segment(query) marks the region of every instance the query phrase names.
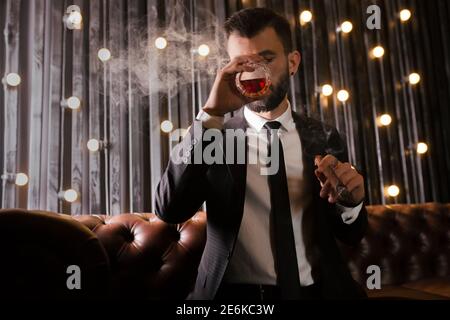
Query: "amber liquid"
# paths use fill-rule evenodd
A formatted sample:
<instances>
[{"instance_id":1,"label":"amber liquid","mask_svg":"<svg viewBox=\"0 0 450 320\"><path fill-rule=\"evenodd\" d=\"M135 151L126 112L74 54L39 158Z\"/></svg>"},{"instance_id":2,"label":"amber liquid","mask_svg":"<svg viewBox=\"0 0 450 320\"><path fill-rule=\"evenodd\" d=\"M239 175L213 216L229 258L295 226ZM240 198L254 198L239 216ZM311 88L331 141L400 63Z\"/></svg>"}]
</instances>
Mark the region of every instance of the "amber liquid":
<instances>
[{"instance_id":1,"label":"amber liquid","mask_svg":"<svg viewBox=\"0 0 450 320\"><path fill-rule=\"evenodd\" d=\"M240 82L246 93L255 94L256 94L261 91L266 87L266 79L264 78L254 78L256 79L244 80L240 80Z\"/></svg>"}]
</instances>

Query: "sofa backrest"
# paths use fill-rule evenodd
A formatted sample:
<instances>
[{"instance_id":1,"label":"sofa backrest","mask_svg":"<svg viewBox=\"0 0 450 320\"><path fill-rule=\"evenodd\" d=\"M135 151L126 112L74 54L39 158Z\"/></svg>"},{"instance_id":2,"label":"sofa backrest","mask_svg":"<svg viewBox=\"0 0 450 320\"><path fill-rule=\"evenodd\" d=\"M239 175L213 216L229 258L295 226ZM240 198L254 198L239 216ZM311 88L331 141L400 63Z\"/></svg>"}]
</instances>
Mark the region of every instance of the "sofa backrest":
<instances>
[{"instance_id":1,"label":"sofa backrest","mask_svg":"<svg viewBox=\"0 0 450 320\"><path fill-rule=\"evenodd\" d=\"M373 266L379 266L381 273L381 285L396 285L428 278L438 278L450 276L450 204L426 203L424 204L407 204L367 206L369 222L368 232L359 245L353 248L341 246L344 256L347 260L354 279L365 286L367 278L374 272L367 268Z\"/></svg>"},{"instance_id":2,"label":"sofa backrest","mask_svg":"<svg viewBox=\"0 0 450 320\"><path fill-rule=\"evenodd\" d=\"M184 298L192 287L206 239L206 213L200 212L191 219L182 225L170 225L161 221L153 214L123 214L116 216L74 216L75 219L83 223L96 234L108 253L113 275L113 289L116 295L149 297L154 298ZM409 205L368 206L369 226L367 234L358 246L354 247L341 246L344 257L347 261L354 279L365 286L368 275L368 267L372 265L380 267L382 285L398 284L430 277L444 277L450 275L450 204L428 203Z\"/></svg>"},{"instance_id":3,"label":"sofa backrest","mask_svg":"<svg viewBox=\"0 0 450 320\"><path fill-rule=\"evenodd\" d=\"M72 216L77 220L85 225L95 233L107 252L110 262L112 278L112 296L117 296L157 299L184 299L190 291L197 275L197 270L206 240L206 213L198 212L193 218L181 225L171 225L162 221L155 215L151 213L139 214L121 214L116 216L94 215Z\"/></svg>"}]
</instances>

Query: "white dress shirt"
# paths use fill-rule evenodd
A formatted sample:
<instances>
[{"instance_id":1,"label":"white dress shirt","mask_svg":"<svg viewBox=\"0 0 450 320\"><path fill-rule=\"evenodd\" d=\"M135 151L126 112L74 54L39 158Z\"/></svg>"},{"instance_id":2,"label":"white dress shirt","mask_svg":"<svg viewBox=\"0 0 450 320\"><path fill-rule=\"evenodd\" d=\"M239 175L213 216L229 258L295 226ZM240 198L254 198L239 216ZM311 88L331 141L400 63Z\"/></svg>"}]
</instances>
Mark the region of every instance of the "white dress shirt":
<instances>
[{"instance_id":1,"label":"white dress shirt","mask_svg":"<svg viewBox=\"0 0 450 320\"><path fill-rule=\"evenodd\" d=\"M271 208L267 175L262 175L261 167L265 165L258 161L247 164L246 190L243 215L234 251L223 280L229 283L242 283L276 285L276 274L274 262L274 254L272 250L269 225ZM293 229L300 281L302 286L307 286L314 283L311 273L311 266L306 258L302 230L303 209L302 205L303 169L301 141L291 113L291 108L288 101L288 108L281 116L273 120L281 123L281 128L277 132L283 147ZM267 135L260 132L268 120L244 106L244 116L249 126L248 135L256 135L265 142L258 144L258 139L248 139L248 157L255 159L259 157L267 157L267 147L261 147L267 144ZM197 117L206 128L222 128L224 121L224 117L212 116L201 110ZM350 224L356 220L362 207L362 203L354 208L338 207L342 212L341 217L345 223Z\"/></svg>"}]
</instances>

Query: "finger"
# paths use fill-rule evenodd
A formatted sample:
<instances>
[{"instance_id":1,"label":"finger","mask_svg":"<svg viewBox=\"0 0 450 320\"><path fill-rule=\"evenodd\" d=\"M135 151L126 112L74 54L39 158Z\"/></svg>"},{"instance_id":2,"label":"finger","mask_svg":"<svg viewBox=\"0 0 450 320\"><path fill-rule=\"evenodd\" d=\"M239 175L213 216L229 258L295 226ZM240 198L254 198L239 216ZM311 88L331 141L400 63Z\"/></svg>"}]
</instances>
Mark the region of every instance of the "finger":
<instances>
[{"instance_id":1,"label":"finger","mask_svg":"<svg viewBox=\"0 0 450 320\"><path fill-rule=\"evenodd\" d=\"M321 198L325 198L329 197L329 195L333 193L334 189L332 184L328 179L323 185L321 190L320 192L320 196Z\"/></svg>"},{"instance_id":2,"label":"finger","mask_svg":"<svg viewBox=\"0 0 450 320\"><path fill-rule=\"evenodd\" d=\"M332 203L336 203L338 200L338 195L334 188L333 188L331 192L329 193L328 198L328 202Z\"/></svg>"},{"instance_id":3,"label":"finger","mask_svg":"<svg viewBox=\"0 0 450 320\"><path fill-rule=\"evenodd\" d=\"M324 170L327 167L332 167L333 169L339 165L340 163L337 158L332 155L329 155L329 154L324 157L323 158L318 165L318 169L320 170Z\"/></svg>"},{"instance_id":4,"label":"finger","mask_svg":"<svg viewBox=\"0 0 450 320\"><path fill-rule=\"evenodd\" d=\"M243 65L234 65L227 67L223 69L223 73L227 74L228 75L233 75L233 76L237 73L246 71L248 72L252 72L256 69L255 68L249 65L245 65L245 64Z\"/></svg>"},{"instance_id":5,"label":"finger","mask_svg":"<svg viewBox=\"0 0 450 320\"><path fill-rule=\"evenodd\" d=\"M316 169L314 172L319 181L320 181L321 185L322 187L325 182L326 182L326 178L325 175Z\"/></svg>"},{"instance_id":6,"label":"finger","mask_svg":"<svg viewBox=\"0 0 450 320\"><path fill-rule=\"evenodd\" d=\"M252 63L254 63L261 62L263 59L260 55L256 54L253 54L249 55L245 55L239 56L231 61L237 64Z\"/></svg>"},{"instance_id":7,"label":"finger","mask_svg":"<svg viewBox=\"0 0 450 320\"><path fill-rule=\"evenodd\" d=\"M331 166L327 166L323 167L322 165L321 169L318 168L317 170L319 174L322 174L325 178L325 179L330 181L333 187L335 187L339 182L339 180L336 175L334 171Z\"/></svg>"},{"instance_id":8,"label":"finger","mask_svg":"<svg viewBox=\"0 0 450 320\"><path fill-rule=\"evenodd\" d=\"M317 169L314 171L316 176L319 180L321 182L321 186L323 186L323 185L327 179L323 172ZM316 155L314 159L314 163L317 168L321 162L323 158L321 155Z\"/></svg>"},{"instance_id":9,"label":"finger","mask_svg":"<svg viewBox=\"0 0 450 320\"><path fill-rule=\"evenodd\" d=\"M348 170L350 171L340 172L335 172L340 182L346 186L349 182L351 180L359 175L356 171L352 170Z\"/></svg>"},{"instance_id":10,"label":"finger","mask_svg":"<svg viewBox=\"0 0 450 320\"><path fill-rule=\"evenodd\" d=\"M317 166L318 168L318 166L322 160L324 158L320 155L316 155L314 159L314 163L316 167Z\"/></svg>"},{"instance_id":11,"label":"finger","mask_svg":"<svg viewBox=\"0 0 450 320\"><path fill-rule=\"evenodd\" d=\"M351 170L356 171L354 170L353 170L351 165L349 165L351 164L347 162L345 163L339 163L335 169L335 172L338 177L339 177L346 172Z\"/></svg>"},{"instance_id":12,"label":"finger","mask_svg":"<svg viewBox=\"0 0 450 320\"><path fill-rule=\"evenodd\" d=\"M353 192L357 189L363 187L364 182L362 176L358 175L350 180L346 186L346 187L349 192Z\"/></svg>"}]
</instances>

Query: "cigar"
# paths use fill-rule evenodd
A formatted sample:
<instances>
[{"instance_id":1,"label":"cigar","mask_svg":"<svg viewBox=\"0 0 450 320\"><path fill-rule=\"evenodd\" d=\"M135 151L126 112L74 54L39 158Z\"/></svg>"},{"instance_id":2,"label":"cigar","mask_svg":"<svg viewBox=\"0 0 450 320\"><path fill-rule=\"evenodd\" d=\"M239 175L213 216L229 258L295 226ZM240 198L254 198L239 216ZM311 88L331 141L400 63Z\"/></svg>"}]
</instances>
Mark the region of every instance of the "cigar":
<instances>
[{"instance_id":1,"label":"cigar","mask_svg":"<svg viewBox=\"0 0 450 320\"><path fill-rule=\"evenodd\" d=\"M330 171L334 174L336 181L337 179L337 183L335 187L335 191L337 195L338 201L342 203L352 203L353 201L351 193L350 193L346 187L334 172L336 165L329 165ZM315 163L318 167L318 163L322 160L322 156L316 156L315 159ZM321 179L319 180L323 183L325 183L326 182Z\"/></svg>"}]
</instances>

